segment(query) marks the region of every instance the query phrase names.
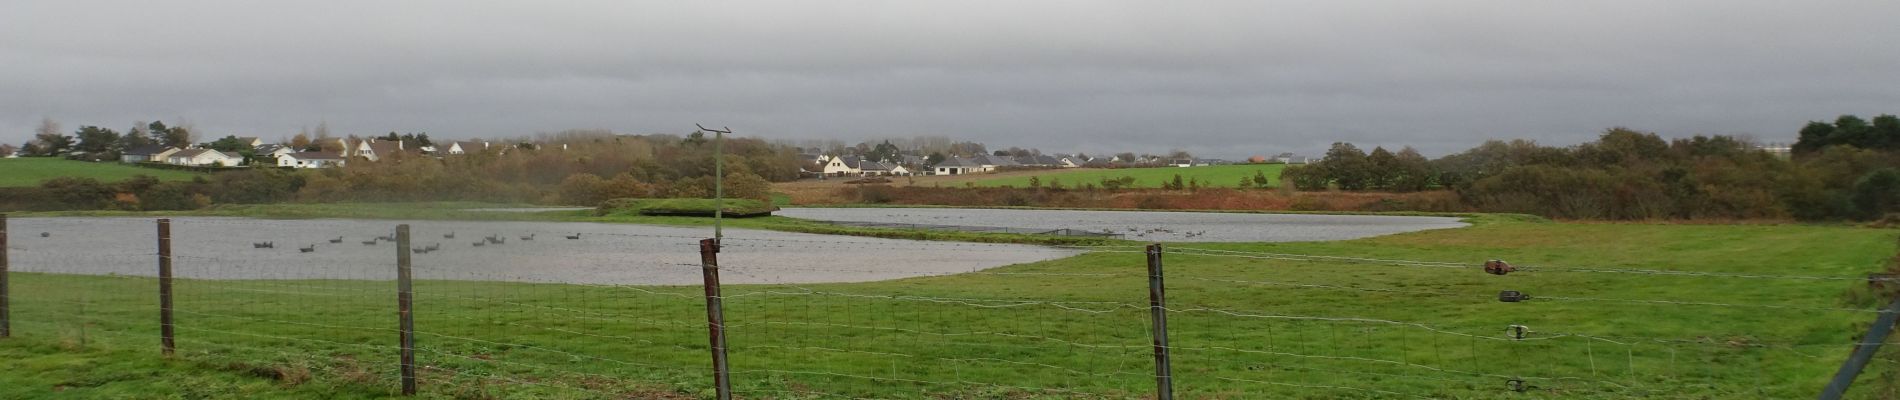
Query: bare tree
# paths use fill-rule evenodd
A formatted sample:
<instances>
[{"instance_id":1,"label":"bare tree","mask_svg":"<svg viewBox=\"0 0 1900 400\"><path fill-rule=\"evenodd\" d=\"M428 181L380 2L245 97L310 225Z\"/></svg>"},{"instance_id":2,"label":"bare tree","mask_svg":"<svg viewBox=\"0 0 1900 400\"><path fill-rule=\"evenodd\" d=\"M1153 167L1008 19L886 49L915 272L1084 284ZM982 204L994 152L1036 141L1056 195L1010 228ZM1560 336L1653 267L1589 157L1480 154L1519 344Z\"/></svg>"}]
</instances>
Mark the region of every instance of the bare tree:
<instances>
[{"instance_id":1,"label":"bare tree","mask_svg":"<svg viewBox=\"0 0 1900 400\"><path fill-rule=\"evenodd\" d=\"M45 117L40 125L35 132L36 135L61 135L63 132L59 123L49 117Z\"/></svg>"}]
</instances>

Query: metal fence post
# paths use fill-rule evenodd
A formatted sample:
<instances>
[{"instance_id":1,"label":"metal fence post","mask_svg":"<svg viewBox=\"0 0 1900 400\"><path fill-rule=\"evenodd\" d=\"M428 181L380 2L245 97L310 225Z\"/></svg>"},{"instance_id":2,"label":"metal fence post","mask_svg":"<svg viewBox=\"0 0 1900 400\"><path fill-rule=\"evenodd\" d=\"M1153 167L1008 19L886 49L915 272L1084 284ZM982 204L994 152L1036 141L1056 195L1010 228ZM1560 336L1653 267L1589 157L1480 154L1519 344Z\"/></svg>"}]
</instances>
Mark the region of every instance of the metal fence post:
<instances>
[{"instance_id":1,"label":"metal fence post","mask_svg":"<svg viewBox=\"0 0 1900 400\"><path fill-rule=\"evenodd\" d=\"M1163 280L1162 259L1162 246L1157 243L1148 246L1146 251L1150 288L1150 299L1153 340L1153 349L1155 361L1155 376L1157 384L1157 400L1172 400L1172 379L1165 299L1165 285Z\"/></svg>"},{"instance_id":2,"label":"metal fence post","mask_svg":"<svg viewBox=\"0 0 1900 400\"><path fill-rule=\"evenodd\" d=\"M412 396L418 392L415 377L414 338L412 273L410 227L406 224L397 225L396 239L397 243L397 265L400 355L401 395Z\"/></svg>"},{"instance_id":3,"label":"metal fence post","mask_svg":"<svg viewBox=\"0 0 1900 400\"><path fill-rule=\"evenodd\" d=\"M1837 400L1842 398L1850 386L1866 365L1875 356L1885 339L1891 332L1900 314L1900 298L1896 298L1894 302L1881 312L1867 334L1856 343L1855 350L1837 373L1818 398L1822 400Z\"/></svg>"},{"instance_id":4,"label":"metal fence post","mask_svg":"<svg viewBox=\"0 0 1900 400\"><path fill-rule=\"evenodd\" d=\"M10 338L10 306L8 244L7 215L0 212L0 339Z\"/></svg>"},{"instance_id":5,"label":"metal fence post","mask_svg":"<svg viewBox=\"0 0 1900 400\"><path fill-rule=\"evenodd\" d=\"M167 218L157 219L158 271L158 276L161 316L161 339L162 353L168 356L174 354L175 348L174 333L172 277L173 273L173 261L171 227L171 220Z\"/></svg>"},{"instance_id":6,"label":"metal fence post","mask_svg":"<svg viewBox=\"0 0 1900 400\"><path fill-rule=\"evenodd\" d=\"M717 255L720 249L717 239L705 239L700 242L700 250L709 328L709 337L717 396L718 400L731 400L731 396L721 290L719 281Z\"/></svg>"}]
</instances>

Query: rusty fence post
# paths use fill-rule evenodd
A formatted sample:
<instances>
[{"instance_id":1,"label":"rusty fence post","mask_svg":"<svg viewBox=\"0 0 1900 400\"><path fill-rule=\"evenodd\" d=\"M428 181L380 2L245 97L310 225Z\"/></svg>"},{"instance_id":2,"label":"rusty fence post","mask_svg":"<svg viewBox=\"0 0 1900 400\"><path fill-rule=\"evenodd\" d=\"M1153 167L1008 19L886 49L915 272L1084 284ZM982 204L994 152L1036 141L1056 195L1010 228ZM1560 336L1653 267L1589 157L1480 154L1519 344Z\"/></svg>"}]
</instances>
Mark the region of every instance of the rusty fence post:
<instances>
[{"instance_id":1,"label":"rusty fence post","mask_svg":"<svg viewBox=\"0 0 1900 400\"><path fill-rule=\"evenodd\" d=\"M7 215L0 212L0 339L9 338L11 334L10 323L10 308L9 277L8 242Z\"/></svg>"},{"instance_id":2,"label":"rusty fence post","mask_svg":"<svg viewBox=\"0 0 1900 400\"><path fill-rule=\"evenodd\" d=\"M158 273L159 294L160 298L161 339L162 353L169 356L175 353L173 308L174 309L172 284L173 270L173 260L171 226L171 220L167 218L157 219Z\"/></svg>"},{"instance_id":3,"label":"rusty fence post","mask_svg":"<svg viewBox=\"0 0 1900 400\"><path fill-rule=\"evenodd\" d=\"M396 238L398 295L401 392L403 396L414 396L417 392L417 388L415 375L413 301L410 225L402 224L397 226Z\"/></svg>"},{"instance_id":4,"label":"rusty fence post","mask_svg":"<svg viewBox=\"0 0 1900 400\"><path fill-rule=\"evenodd\" d=\"M729 375L721 290L719 280L717 255L721 247L716 239L705 239L700 242L700 252L702 260L702 270L704 277L704 287L708 319L709 337L717 396L717 400L728 400L732 399Z\"/></svg>"},{"instance_id":5,"label":"rusty fence post","mask_svg":"<svg viewBox=\"0 0 1900 400\"><path fill-rule=\"evenodd\" d=\"M1153 349L1155 361L1156 395L1157 400L1172 400L1171 354L1169 345L1162 262L1162 246L1157 243L1148 246L1146 251L1150 288L1150 302L1153 339Z\"/></svg>"}]
</instances>

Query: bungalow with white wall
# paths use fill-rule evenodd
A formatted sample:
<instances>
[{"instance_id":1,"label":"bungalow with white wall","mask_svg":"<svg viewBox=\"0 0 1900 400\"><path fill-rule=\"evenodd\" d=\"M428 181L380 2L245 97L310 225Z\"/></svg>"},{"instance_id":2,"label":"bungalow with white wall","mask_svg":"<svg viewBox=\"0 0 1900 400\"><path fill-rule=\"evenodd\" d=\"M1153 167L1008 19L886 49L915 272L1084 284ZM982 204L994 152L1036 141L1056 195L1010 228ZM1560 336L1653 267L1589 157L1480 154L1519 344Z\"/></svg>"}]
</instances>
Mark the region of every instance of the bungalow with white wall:
<instances>
[{"instance_id":1,"label":"bungalow with white wall","mask_svg":"<svg viewBox=\"0 0 1900 400\"><path fill-rule=\"evenodd\" d=\"M859 163L861 175L866 176L904 176L911 175L911 171L899 164L868 161L864 161Z\"/></svg>"},{"instance_id":2,"label":"bungalow with white wall","mask_svg":"<svg viewBox=\"0 0 1900 400\"><path fill-rule=\"evenodd\" d=\"M176 165L228 167L241 165L242 156L232 153L227 153L210 149L187 149L170 154L167 158L167 163Z\"/></svg>"},{"instance_id":3,"label":"bungalow with white wall","mask_svg":"<svg viewBox=\"0 0 1900 400\"><path fill-rule=\"evenodd\" d=\"M986 172L990 169L984 169L983 165L977 163L974 159L961 157L951 157L935 165L933 169L935 175L957 175Z\"/></svg>"},{"instance_id":4,"label":"bungalow with white wall","mask_svg":"<svg viewBox=\"0 0 1900 400\"><path fill-rule=\"evenodd\" d=\"M277 166L281 167L302 168L323 168L344 166L346 160L341 156L333 153L317 152L298 152L285 154L277 157Z\"/></svg>"},{"instance_id":5,"label":"bungalow with white wall","mask_svg":"<svg viewBox=\"0 0 1900 400\"><path fill-rule=\"evenodd\" d=\"M863 175L863 171L860 167L860 158L857 156L832 156L826 160L821 171L824 175L831 176L836 176Z\"/></svg>"},{"instance_id":6,"label":"bungalow with white wall","mask_svg":"<svg viewBox=\"0 0 1900 400\"><path fill-rule=\"evenodd\" d=\"M179 149L168 146L154 144L142 146L127 150L121 153L121 161L127 163L156 162L167 162L167 157L179 151Z\"/></svg>"}]
</instances>

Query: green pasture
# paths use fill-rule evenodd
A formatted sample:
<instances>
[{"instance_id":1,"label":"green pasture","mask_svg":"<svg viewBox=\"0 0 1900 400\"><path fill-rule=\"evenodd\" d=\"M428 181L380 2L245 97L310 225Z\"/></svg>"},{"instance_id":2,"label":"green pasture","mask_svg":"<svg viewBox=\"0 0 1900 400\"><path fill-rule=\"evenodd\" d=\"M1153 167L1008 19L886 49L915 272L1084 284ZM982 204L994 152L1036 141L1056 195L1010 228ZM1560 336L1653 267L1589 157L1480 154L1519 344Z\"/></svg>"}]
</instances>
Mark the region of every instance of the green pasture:
<instances>
[{"instance_id":1,"label":"green pasture","mask_svg":"<svg viewBox=\"0 0 1900 400\"><path fill-rule=\"evenodd\" d=\"M1337 242L1163 245L1177 396L1184 398L1461 398L1465 399L1804 398L1816 394L1874 316L1875 300L1856 277L1880 270L1895 251L1895 231L1842 226L1752 225L1576 224L1477 216L1472 227ZM868 398L984 399L1148 398L1154 386L1145 256L1132 244L1105 243L1083 255L974 273L866 283L803 285L726 285L724 293L734 385L743 399ZM158 355L156 289L153 279L15 272L13 278L14 339L0 340L0 398L375 398L395 395L397 363L394 282L349 280L181 280L178 285L179 354L169 358ZM416 284L418 362L424 398L711 398L704 301L699 286L606 286L423 280ZM1857 386L1852 398L1876 398L1894 357L1886 354ZM854 258L840 245L837 271L876 269L904 261ZM727 277L793 272L733 261L721 267ZM1499 277L1476 268L1486 259L1504 259L1524 269ZM985 244L933 242L899 246L980 252ZM1530 302L1498 302L1501 289L1531 294ZM1529 327L1524 341L1506 335L1512 324ZM1512 378L1529 384L1526 394L1508 390Z\"/></svg>"},{"instance_id":2,"label":"green pasture","mask_svg":"<svg viewBox=\"0 0 1900 400\"><path fill-rule=\"evenodd\" d=\"M57 158L24 157L22 158L0 159L0 187L36 186L47 180L60 177L90 178L109 183L126 180L138 175L149 175L165 181L185 181L201 175L193 172L147 168L142 168L115 162L93 162L69 160Z\"/></svg>"}]
</instances>

